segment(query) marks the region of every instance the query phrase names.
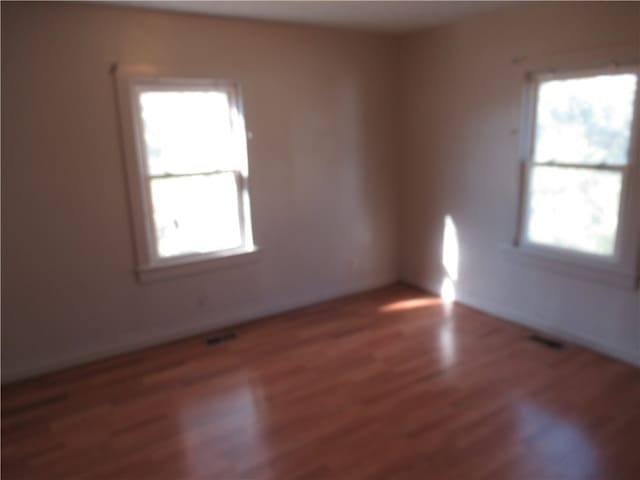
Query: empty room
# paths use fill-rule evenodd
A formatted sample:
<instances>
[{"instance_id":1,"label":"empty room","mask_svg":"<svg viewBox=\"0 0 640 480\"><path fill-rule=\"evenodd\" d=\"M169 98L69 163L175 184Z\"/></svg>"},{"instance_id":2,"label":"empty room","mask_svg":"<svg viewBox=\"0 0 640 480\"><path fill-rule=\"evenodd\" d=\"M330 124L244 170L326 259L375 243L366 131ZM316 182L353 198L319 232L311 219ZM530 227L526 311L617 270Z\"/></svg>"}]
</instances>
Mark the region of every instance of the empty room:
<instances>
[{"instance_id":1,"label":"empty room","mask_svg":"<svg viewBox=\"0 0 640 480\"><path fill-rule=\"evenodd\" d=\"M1 474L3 480L358 480L639 480L640 472L640 2L189 1L1 2Z\"/></svg>"}]
</instances>

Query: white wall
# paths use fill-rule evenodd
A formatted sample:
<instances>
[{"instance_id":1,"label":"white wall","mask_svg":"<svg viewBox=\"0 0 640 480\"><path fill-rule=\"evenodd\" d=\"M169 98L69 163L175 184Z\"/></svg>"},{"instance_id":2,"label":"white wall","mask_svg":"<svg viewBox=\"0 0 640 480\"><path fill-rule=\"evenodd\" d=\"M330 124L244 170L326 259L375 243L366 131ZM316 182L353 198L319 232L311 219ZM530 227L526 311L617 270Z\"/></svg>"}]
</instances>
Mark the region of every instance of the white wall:
<instances>
[{"instance_id":1,"label":"white wall","mask_svg":"<svg viewBox=\"0 0 640 480\"><path fill-rule=\"evenodd\" d=\"M444 216L450 214L457 227L460 256L460 270L456 290L457 298L463 302L513 320L551 331L630 361L640 363L640 296L637 291L623 290L522 264L502 252L499 246L513 242L518 206L518 153L522 90L525 71L543 66L576 66L618 57L638 61L640 57L640 4L561 4L544 3L509 8L409 36L403 44L406 100L404 105L405 133L403 140L405 160L401 180L401 274L404 281L438 292L442 281L441 247Z\"/></svg>"},{"instance_id":2,"label":"white wall","mask_svg":"<svg viewBox=\"0 0 640 480\"><path fill-rule=\"evenodd\" d=\"M554 60L577 62L619 51L639 53L639 5L567 4L520 5L402 38L317 28L158 13L89 5L2 4L2 369L4 382L65 366L395 281L398 277L436 292L442 279L441 252L443 217L449 213L457 225L461 259L457 296L463 301L514 320L558 332L628 360L640 361L640 297L637 292L620 290L515 263L498 248L513 239L517 210L519 121L523 72L532 65ZM115 63L148 63L193 74L236 79L243 87L247 125L254 135L249 150L254 231L264 256L256 263L160 283L140 285L136 281L114 94L108 68Z\"/></svg>"},{"instance_id":3,"label":"white wall","mask_svg":"<svg viewBox=\"0 0 640 480\"><path fill-rule=\"evenodd\" d=\"M395 108L396 41L390 37L337 30L170 14L88 5L2 4L2 379L6 381L302 305L393 282L398 278L396 252ZM247 128L254 133L249 148L251 191L255 238L264 253L257 263L159 283L140 285L136 281L115 101L109 69L112 62L150 64L191 74L238 80L243 89Z\"/></svg>"}]
</instances>

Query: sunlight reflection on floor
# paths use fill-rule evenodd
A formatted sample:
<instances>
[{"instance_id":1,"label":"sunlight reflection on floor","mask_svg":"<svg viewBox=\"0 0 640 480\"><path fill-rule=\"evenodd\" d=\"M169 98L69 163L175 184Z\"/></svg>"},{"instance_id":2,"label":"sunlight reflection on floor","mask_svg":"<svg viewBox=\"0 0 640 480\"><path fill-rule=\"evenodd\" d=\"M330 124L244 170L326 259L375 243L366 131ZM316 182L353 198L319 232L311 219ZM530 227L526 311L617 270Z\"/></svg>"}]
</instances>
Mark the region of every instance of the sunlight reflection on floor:
<instances>
[{"instance_id":1,"label":"sunlight reflection on floor","mask_svg":"<svg viewBox=\"0 0 640 480\"><path fill-rule=\"evenodd\" d=\"M529 438L528 447L531 452L531 457L536 459L535 465L528 466L546 478L599 478L591 475L599 469L596 449L585 432L577 425L567 420L567 416L563 414L557 414L536 402L526 400L519 403L517 409L517 424L521 436ZM568 470L582 473L577 476L566 477L567 472L560 471L563 465ZM553 469L547 466L554 465Z\"/></svg>"},{"instance_id":2,"label":"sunlight reflection on floor","mask_svg":"<svg viewBox=\"0 0 640 480\"><path fill-rule=\"evenodd\" d=\"M438 350L440 357L441 363L443 367L450 367L455 363L457 351L456 338L452 321L446 320L440 328L438 332Z\"/></svg>"},{"instance_id":3,"label":"sunlight reflection on floor","mask_svg":"<svg viewBox=\"0 0 640 480\"><path fill-rule=\"evenodd\" d=\"M227 464L211 456L209 444L224 442L251 452L254 458L267 458L271 453L268 444L265 440L262 422L266 415L264 408L259 414L258 411L265 403L262 390L259 384L251 381L248 375L242 374L224 389L202 395L197 404L191 404L184 408L182 418L182 440L189 472L198 472L204 475L208 472L215 471L222 476L228 475L233 459ZM242 422L245 428L237 429L238 422ZM198 424L203 428L193 428Z\"/></svg>"},{"instance_id":4,"label":"sunlight reflection on floor","mask_svg":"<svg viewBox=\"0 0 640 480\"><path fill-rule=\"evenodd\" d=\"M427 298L416 298L394 302L384 305L378 309L381 312L393 312L409 310L430 306L438 305L442 305L442 299L437 297L429 297Z\"/></svg>"}]
</instances>

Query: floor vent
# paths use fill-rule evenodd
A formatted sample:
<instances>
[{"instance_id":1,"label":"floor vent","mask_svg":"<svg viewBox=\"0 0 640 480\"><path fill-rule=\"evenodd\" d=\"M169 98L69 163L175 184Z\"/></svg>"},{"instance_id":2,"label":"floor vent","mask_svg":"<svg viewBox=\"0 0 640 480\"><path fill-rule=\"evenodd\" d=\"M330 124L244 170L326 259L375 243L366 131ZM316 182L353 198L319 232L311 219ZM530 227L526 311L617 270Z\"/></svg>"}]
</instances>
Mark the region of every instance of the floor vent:
<instances>
[{"instance_id":1,"label":"floor vent","mask_svg":"<svg viewBox=\"0 0 640 480\"><path fill-rule=\"evenodd\" d=\"M546 347L551 349L560 350L564 349L564 345L562 342L545 337L538 334L532 334L529 336L529 340L540 344Z\"/></svg>"},{"instance_id":2,"label":"floor vent","mask_svg":"<svg viewBox=\"0 0 640 480\"><path fill-rule=\"evenodd\" d=\"M212 346L217 345L221 343L231 341L237 339L237 334L234 332L226 332L228 333L223 333L209 337L205 338L205 344L208 346Z\"/></svg>"}]
</instances>

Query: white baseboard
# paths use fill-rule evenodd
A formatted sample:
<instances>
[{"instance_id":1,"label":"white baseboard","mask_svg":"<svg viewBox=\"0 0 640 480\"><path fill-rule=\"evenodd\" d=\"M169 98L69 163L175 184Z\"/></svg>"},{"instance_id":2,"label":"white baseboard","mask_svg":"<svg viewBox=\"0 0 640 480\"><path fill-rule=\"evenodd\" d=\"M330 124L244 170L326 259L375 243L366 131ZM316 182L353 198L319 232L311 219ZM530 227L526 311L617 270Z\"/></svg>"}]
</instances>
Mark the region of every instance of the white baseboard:
<instances>
[{"instance_id":1,"label":"white baseboard","mask_svg":"<svg viewBox=\"0 0 640 480\"><path fill-rule=\"evenodd\" d=\"M316 290L309 294L294 300L289 300L265 307L247 309L232 316L221 319L210 312L194 319L187 325L183 321L175 323L180 327L172 328L166 328L143 334L135 333L102 345L93 345L82 350L71 351L52 357L35 359L31 363L15 368L2 368L2 384L5 384L72 367L157 345L202 334L206 332L238 325L317 303L358 293L392 284L397 282L396 277L391 279L362 282L356 285L328 288L320 292Z\"/></svg>"},{"instance_id":2,"label":"white baseboard","mask_svg":"<svg viewBox=\"0 0 640 480\"><path fill-rule=\"evenodd\" d=\"M571 331L557 326L546 320L534 317L498 304L485 301L456 289L456 301L462 304L492 315L501 319L531 328L542 333L546 333L555 337L590 349L633 365L640 367L640 353L623 349L582 332ZM437 287L412 284L418 288L437 294L439 289Z\"/></svg>"},{"instance_id":3,"label":"white baseboard","mask_svg":"<svg viewBox=\"0 0 640 480\"><path fill-rule=\"evenodd\" d=\"M37 359L30 364L11 369L2 368L2 384L8 383L75 366L164 343L190 337L210 331L244 323L316 303L381 287L394 283L397 279L390 279L382 281L366 282L348 288L336 288L314 293L292 301L281 302L270 307L250 310L240 313L233 317L221 319L210 314L194 319L188 326L181 322L180 327L155 331L149 335L133 334L104 345L96 345L81 351L68 352L54 357ZM532 317L496 304L479 299L457 290L456 294L460 303L482 311L505 320L510 321L591 349L640 367L640 352L627 351L587 335L559 328L542 319ZM438 288L415 284L414 282L405 282L418 288L432 292L437 292Z\"/></svg>"}]
</instances>

